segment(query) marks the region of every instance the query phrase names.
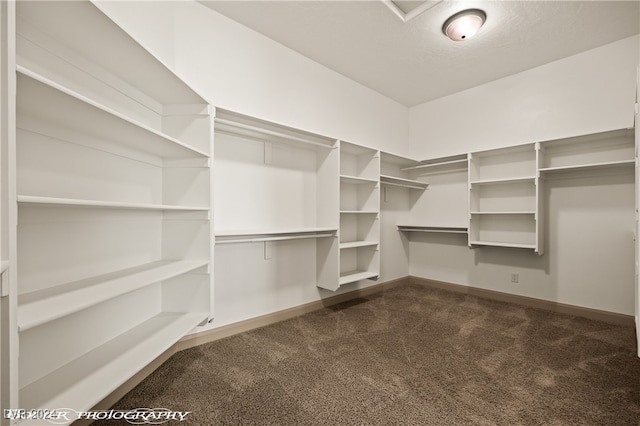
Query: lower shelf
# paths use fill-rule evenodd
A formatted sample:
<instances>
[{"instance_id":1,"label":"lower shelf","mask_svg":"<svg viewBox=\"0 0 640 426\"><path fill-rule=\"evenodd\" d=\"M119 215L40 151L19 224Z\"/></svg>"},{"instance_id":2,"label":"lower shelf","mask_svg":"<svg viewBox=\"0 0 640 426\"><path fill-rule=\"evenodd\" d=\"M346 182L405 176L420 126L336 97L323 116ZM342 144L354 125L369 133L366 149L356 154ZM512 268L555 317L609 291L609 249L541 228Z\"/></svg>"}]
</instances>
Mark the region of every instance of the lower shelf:
<instances>
[{"instance_id":1,"label":"lower shelf","mask_svg":"<svg viewBox=\"0 0 640 426\"><path fill-rule=\"evenodd\" d=\"M537 245L533 244L514 243L504 242L478 241L469 241L470 246L486 246L503 247L516 248L531 249L535 250Z\"/></svg>"},{"instance_id":2,"label":"lower shelf","mask_svg":"<svg viewBox=\"0 0 640 426\"><path fill-rule=\"evenodd\" d=\"M48 375L22 388L19 397L20 406L29 409L64 407L71 407L79 412L88 410L170 347L189 331L208 318L208 313L198 312L196 313L160 313L123 334L76 359Z\"/></svg>"},{"instance_id":3,"label":"lower shelf","mask_svg":"<svg viewBox=\"0 0 640 426\"><path fill-rule=\"evenodd\" d=\"M340 274L339 284L342 285L366 279L371 279L379 276L379 272L369 271L348 271Z\"/></svg>"},{"instance_id":4,"label":"lower shelf","mask_svg":"<svg viewBox=\"0 0 640 426\"><path fill-rule=\"evenodd\" d=\"M341 242L340 245L340 249L346 249L362 247L370 247L377 246L379 242L375 241L352 241L348 242Z\"/></svg>"},{"instance_id":5,"label":"lower shelf","mask_svg":"<svg viewBox=\"0 0 640 426\"><path fill-rule=\"evenodd\" d=\"M70 283L18 296L18 325L20 331L25 331L31 328L73 313L104 301L135 290L154 283L169 279L207 265L210 261L192 260L183 260L179 261L158 261L147 264Z\"/></svg>"}]
</instances>

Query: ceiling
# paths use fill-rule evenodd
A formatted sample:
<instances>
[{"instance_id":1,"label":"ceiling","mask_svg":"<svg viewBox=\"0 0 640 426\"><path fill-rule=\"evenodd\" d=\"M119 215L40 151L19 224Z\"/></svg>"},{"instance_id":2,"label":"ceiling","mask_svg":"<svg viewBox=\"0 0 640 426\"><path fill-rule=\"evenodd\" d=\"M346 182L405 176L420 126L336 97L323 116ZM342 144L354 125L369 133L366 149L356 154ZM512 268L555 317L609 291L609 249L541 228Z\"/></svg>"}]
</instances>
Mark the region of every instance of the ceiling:
<instances>
[{"instance_id":1,"label":"ceiling","mask_svg":"<svg viewBox=\"0 0 640 426\"><path fill-rule=\"evenodd\" d=\"M245 1L202 0L203 4L244 25L355 81L407 106L416 105L634 35L640 33L640 0L614 1L550 1L398 1L390 5L380 0L298 0L275 1L269 0ZM476 36L463 42L450 41L442 32L443 22L454 13L466 8L478 8L485 11L488 20Z\"/></svg>"}]
</instances>

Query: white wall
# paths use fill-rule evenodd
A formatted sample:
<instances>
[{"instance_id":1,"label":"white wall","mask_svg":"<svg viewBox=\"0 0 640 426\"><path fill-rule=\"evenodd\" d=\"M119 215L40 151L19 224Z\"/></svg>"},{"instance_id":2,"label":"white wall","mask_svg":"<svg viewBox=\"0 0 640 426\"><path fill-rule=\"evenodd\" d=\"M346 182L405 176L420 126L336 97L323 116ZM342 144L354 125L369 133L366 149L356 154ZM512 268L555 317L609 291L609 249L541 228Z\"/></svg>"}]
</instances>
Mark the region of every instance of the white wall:
<instances>
[{"instance_id":1,"label":"white wall","mask_svg":"<svg viewBox=\"0 0 640 426\"><path fill-rule=\"evenodd\" d=\"M214 106L335 138L400 154L409 153L407 108L253 31L194 1L106 1L97 3L113 20L182 78Z\"/></svg>"},{"instance_id":2,"label":"white wall","mask_svg":"<svg viewBox=\"0 0 640 426\"><path fill-rule=\"evenodd\" d=\"M634 314L634 178L632 170L593 175L566 175L562 178L546 180L544 193L545 253L541 258L525 250L490 248L469 249L465 237L450 235L415 235L410 242L410 273L416 276L630 315ZM412 153L419 158L435 157L633 126L636 72L640 38L635 36L412 108L410 114ZM511 272L519 273L520 282L516 284L510 282Z\"/></svg>"},{"instance_id":3,"label":"white wall","mask_svg":"<svg viewBox=\"0 0 640 426\"><path fill-rule=\"evenodd\" d=\"M414 107L410 109L410 140L412 155L420 159L450 155L485 149L526 143L620 128L633 127L636 67L638 63L639 47L639 36L634 36L477 87Z\"/></svg>"}]
</instances>

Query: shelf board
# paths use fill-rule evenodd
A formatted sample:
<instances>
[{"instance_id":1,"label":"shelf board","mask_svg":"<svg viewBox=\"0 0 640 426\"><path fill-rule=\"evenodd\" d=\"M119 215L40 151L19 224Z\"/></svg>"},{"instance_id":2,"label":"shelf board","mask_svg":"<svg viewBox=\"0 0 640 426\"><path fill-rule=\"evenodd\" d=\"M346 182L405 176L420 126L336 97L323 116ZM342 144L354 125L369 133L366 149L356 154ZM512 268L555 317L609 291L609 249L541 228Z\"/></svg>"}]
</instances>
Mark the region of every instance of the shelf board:
<instances>
[{"instance_id":1,"label":"shelf board","mask_svg":"<svg viewBox=\"0 0 640 426\"><path fill-rule=\"evenodd\" d=\"M165 351L189 331L208 318L208 313L198 312L194 313L160 313L117 337L105 343L20 390L20 402L22 406L33 408L72 407L77 411L86 411L103 399L105 394L114 390Z\"/></svg>"},{"instance_id":2,"label":"shelf board","mask_svg":"<svg viewBox=\"0 0 640 426\"><path fill-rule=\"evenodd\" d=\"M144 287L191 271L209 264L209 260L182 260L180 261L158 261L61 285L21 295L18 298L18 323L19 331L24 331L127 293Z\"/></svg>"},{"instance_id":3,"label":"shelf board","mask_svg":"<svg viewBox=\"0 0 640 426\"><path fill-rule=\"evenodd\" d=\"M521 183L528 182L535 183L535 176L522 176L520 177L512 177L496 179L485 179L470 181L470 185L479 185L500 184Z\"/></svg>"},{"instance_id":4,"label":"shelf board","mask_svg":"<svg viewBox=\"0 0 640 426\"><path fill-rule=\"evenodd\" d=\"M170 210L177 211L209 211L209 207L191 206L163 205L164 204L141 203L118 202L112 201L90 200L66 198L18 195L17 202L25 205L30 204L44 206L65 206L78 207L99 208L122 209L145 210L157 210L166 211Z\"/></svg>"},{"instance_id":5,"label":"shelf board","mask_svg":"<svg viewBox=\"0 0 640 426\"><path fill-rule=\"evenodd\" d=\"M380 180L382 184L395 186L406 187L412 189L418 189L422 190L427 188L430 185L427 183L422 181L403 178L387 175L381 175Z\"/></svg>"},{"instance_id":6,"label":"shelf board","mask_svg":"<svg viewBox=\"0 0 640 426\"><path fill-rule=\"evenodd\" d=\"M180 105L205 103L203 99L190 87L146 49L124 31L97 6L90 2L73 1L69 2L23 2L16 12L20 20L18 35L48 49L54 44L53 52L58 54L61 49L62 59L72 63L78 62L84 72L89 73L99 67L101 77L109 84L124 94L128 94L127 87L133 89L163 105L175 104ZM44 58L38 58L45 68L49 63ZM37 35L32 33L31 28L37 29ZM61 45L64 49L55 48ZM105 40L109 41L107 46Z\"/></svg>"},{"instance_id":7,"label":"shelf board","mask_svg":"<svg viewBox=\"0 0 640 426\"><path fill-rule=\"evenodd\" d=\"M532 249L536 250L536 245L534 244L515 243L507 242L501 242L485 241L475 240L468 243L472 246L489 246L500 247L515 248Z\"/></svg>"},{"instance_id":8,"label":"shelf board","mask_svg":"<svg viewBox=\"0 0 640 426\"><path fill-rule=\"evenodd\" d=\"M352 242L344 242L340 243L339 248L342 249L347 249L363 247L370 247L377 246L379 243L376 241L354 241Z\"/></svg>"},{"instance_id":9,"label":"shelf board","mask_svg":"<svg viewBox=\"0 0 640 426\"><path fill-rule=\"evenodd\" d=\"M361 210L342 210L341 209L340 214L378 214L379 212L375 210L369 210L365 211Z\"/></svg>"},{"instance_id":10,"label":"shelf board","mask_svg":"<svg viewBox=\"0 0 640 426\"><path fill-rule=\"evenodd\" d=\"M473 211L469 213L472 215L534 215L537 213L534 211Z\"/></svg>"},{"instance_id":11,"label":"shelf board","mask_svg":"<svg viewBox=\"0 0 640 426\"><path fill-rule=\"evenodd\" d=\"M298 228L282 228L260 229L248 229L226 230L219 230L215 231L215 237L231 237L254 236L272 236L292 234L311 233L337 232L337 228L317 227L300 227Z\"/></svg>"},{"instance_id":12,"label":"shelf board","mask_svg":"<svg viewBox=\"0 0 640 426\"><path fill-rule=\"evenodd\" d=\"M626 160L606 162L593 163L577 165L562 166L550 167L545 167L538 170L543 173L547 173L569 171L573 171L603 168L611 168L629 166L635 166L635 160L631 158L630 160Z\"/></svg>"},{"instance_id":13,"label":"shelf board","mask_svg":"<svg viewBox=\"0 0 640 426\"><path fill-rule=\"evenodd\" d=\"M29 117L37 117L38 121L42 119L49 123L56 123L59 128L74 129L81 134L92 135L98 138L106 136L113 137L117 135L122 137L117 142L143 152L165 158L181 158L210 157L209 154L186 144L147 125L133 120L126 116L46 78L22 66L17 66L19 86L18 105L19 114ZM22 102L24 96L29 99Z\"/></svg>"},{"instance_id":14,"label":"shelf board","mask_svg":"<svg viewBox=\"0 0 640 426\"><path fill-rule=\"evenodd\" d=\"M342 175L340 175L340 179L341 183L356 184L376 184L378 183L378 179L365 178L356 176Z\"/></svg>"},{"instance_id":15,"label":"shelf board","mask_svg":"<svg viewBox=\"0 0 640 426\"><path fill-rule=\"evenodd\" d=\"M468 234L468 227L458 227L436 226L423 226L401 225L397 226L398 231L409 232L418 232L439 233Z\"/></svg>"},{"instance_id":16,"label":"shelf board","mask_svg":"<svg viewBox=\"0 0 640 426\"><path fill-rule=\"evenodd\" d=\"M235 120L222 118L219 116L215 118L215 131L233 136L237 136L265 142L288 143L300 144L329 149L336 149L335 140L303 133L299 131L294 132L291 129L281 128L274 124L265 122L259 122L254 118L255 123L242 122L241 120L248 122L249 118L243 117Z\"/></svg>"},{"instance_id":17,"label":"shelf board","mask_svg":"<svg viewBox=\"0 0 640 426\"><path fill-rule=\"evenodd\" d=\"M469 162L465 157L464 159L460 159L447 161L427 163L403 168L401 169L402 171L419 169L449 166L453 165L466 164Z\"/></svg>"},{"instance_id":18,"label":"shelf board","mask_svg":"<svg viewBox=\"0 0 640 426\"><path fill-rule=\"evenodd\" d=\"M361 280L374 278L379 276L379 272L367 271L348 271L340 274L339 284L342 285L353 282L359 281Z\"/></svg>"},{"instance_id":19,"label":"shelf board","mask_svg":"<svg viewBox=\"0 0 640 426\"><path fill-rule=\"evenodd\" d=\"M334 237L337 232L337 228L290 228L292 229L250 230L237 230L219 231L215 233L216 240L216 244L249 243L275 241L281 241L303 239L317 238Z\"/></svg>"}]
</instances>

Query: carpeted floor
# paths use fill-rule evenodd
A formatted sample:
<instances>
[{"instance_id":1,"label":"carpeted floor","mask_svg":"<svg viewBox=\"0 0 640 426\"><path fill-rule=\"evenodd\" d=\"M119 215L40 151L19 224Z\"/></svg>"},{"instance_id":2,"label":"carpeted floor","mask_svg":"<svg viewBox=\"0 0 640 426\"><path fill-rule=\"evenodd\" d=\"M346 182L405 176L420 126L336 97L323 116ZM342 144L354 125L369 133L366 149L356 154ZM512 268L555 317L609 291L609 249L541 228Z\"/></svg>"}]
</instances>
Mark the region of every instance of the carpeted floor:
<instances>
[{"instance_id":1,"label":"carpeted floor","mask_svg":"<svg viewBox=\"0 0 640 426\"><path fill-rule=\"evenodd\" d=\"M183 425L621 425L640 425L640 360L635 355L636 342L634 329L420 286L402 286L366 299L360 299L177 353L112 408L121 410L142 407L160 407L191 412ZM105 426L117 423L102 421L95 424Z\"/></svg>"}]
</instances>

